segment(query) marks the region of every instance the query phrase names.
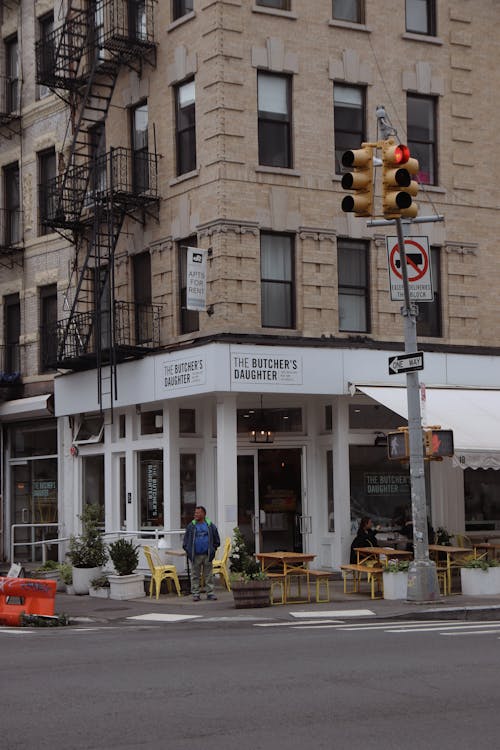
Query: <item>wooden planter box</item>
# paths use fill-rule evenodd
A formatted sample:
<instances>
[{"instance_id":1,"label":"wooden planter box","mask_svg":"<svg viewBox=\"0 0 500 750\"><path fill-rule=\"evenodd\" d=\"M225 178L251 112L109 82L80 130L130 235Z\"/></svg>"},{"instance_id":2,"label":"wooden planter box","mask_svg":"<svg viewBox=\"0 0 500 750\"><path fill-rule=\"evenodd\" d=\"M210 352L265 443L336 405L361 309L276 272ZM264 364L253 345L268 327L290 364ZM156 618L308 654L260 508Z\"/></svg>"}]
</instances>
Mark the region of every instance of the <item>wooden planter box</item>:
<instances>
[{"instance_id":1,"label":"wooden planter box","mask_svg":"<svg viewBox=\"0 0 500 750\"><path fill-rule=\"evenodd\" d=\"M247 582L231 582L231 588L233 595L235 608L258 608L270 606L271 602L270 596L271 584L269 581L249 581Z\"/></svg>"}]
</instances>

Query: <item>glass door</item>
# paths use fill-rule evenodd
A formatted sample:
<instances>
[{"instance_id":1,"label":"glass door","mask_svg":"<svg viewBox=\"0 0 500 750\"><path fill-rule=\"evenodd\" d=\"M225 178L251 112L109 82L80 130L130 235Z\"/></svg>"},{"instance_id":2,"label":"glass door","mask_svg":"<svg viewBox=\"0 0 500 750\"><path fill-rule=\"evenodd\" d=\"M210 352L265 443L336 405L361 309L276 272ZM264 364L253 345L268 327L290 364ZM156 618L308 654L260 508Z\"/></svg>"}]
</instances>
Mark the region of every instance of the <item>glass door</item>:
<instances>
[{"instance_id":1,"label":"glass door","mask_svg":"<svg viewBox=\"0 0 500 750\"><path fill-rule=\"evenodd\" d=\"M308 530L304 528L303 519L302 488L302 448L278 449L260 449L238 456L238 524L251 552L274 551L280 550L299 552L303 552L303 534Z\"/></svg>"},{"instance_id":2,"label":"glass door","mask_svg":"<svg viewBox=\"0 0 500 750\"><path fill-rule=\"evenodd\" d=\"M26 546L16 546L14 556L16 560L33 561L42 561L42 546L30 546L35 542L51 538L57 538L57 529L37 527L31 524L48 524L57 523L58 519L57 490L57 459L53 458L28 460L11 464L12 498L12 512L11 516L13 524L26 525L26 529L16 529L15 542L25 542ZM48 547L48 556L57 559L57 546Z\"/></svg>"}]
</instances>

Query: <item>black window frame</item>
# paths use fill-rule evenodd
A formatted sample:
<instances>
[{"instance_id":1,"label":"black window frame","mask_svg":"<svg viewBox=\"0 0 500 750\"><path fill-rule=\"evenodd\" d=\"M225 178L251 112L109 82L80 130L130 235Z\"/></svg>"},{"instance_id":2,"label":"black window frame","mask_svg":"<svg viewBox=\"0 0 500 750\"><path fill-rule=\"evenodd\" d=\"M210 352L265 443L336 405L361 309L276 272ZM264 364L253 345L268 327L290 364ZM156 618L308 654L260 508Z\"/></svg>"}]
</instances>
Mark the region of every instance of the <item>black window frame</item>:
<instances>
[{"instance_id":1,"label":"black window frame","mask_svg":"<svg viewBox=\"0 0 500 750\"><path fill-rule=\"evenodd\" d=\"M174 89L175 101L176 154L176 160L177 176L181 176L195 170L197 165L196 132L196 86L194 77L176 85ZM185 106L181 107L181 92L182 88L191 84L194 84L194 101Z\"/></svg>"},{"instance_id":2,"label":"black window frame","mask_svg":"<svg viewBox=\"0 0 500 750\"><path fill-rule=\"evenodd\" d=\"M339 0L332 0L332 19L357 24L364 24L365 20L365 4L364 0L349 0L349 4L353 7L354 12L348 13L337 7ZM345 1L346 0L340 0L340 2Z\"/></svg>"},{"instance_id":3,"label":"black window frame","mask_svg":"<svg viewBox=\"0 0 500 750\"><path fill-rule=\"evenodd\" d=\"M194 11L194 0L172 0L172 21L175 21Z\"/></svg>"},{"instance_id":4,"label":"black window frame","mask_svg":"<svg viewBox=\"0 0 500 750\"><path fill-rule=\"evenodd\" d=\"M6 111L11 114L15 114L19 112L20 108L20 83L19 78L20 70L19 47L19 42L17 33L5 39L4 44L5 64L6 76L7 80L6 85Z\"/></svg>"},{"instance_id":5,"label":"black window frame","mask_svg":"<svg viewBox=\"0 0 500 750\"><path fill-rule=\"evenodd\" d=\"M443 334L442 326L443 322L442 311L442 295L441 290L442 268L442 255L441 248L435 246L431 246L430 251L430 256L433 293L434 298L432 302L418 302L417 331L417 337L441 338Z\"/></svg>"},{"instance_id":6,"label":"black window frame","mask_svg":"<svg viewBox=\"0 0 500 750\"><path fill-rule=\"evenodd\" d=\"M38 181L39 187L38 191L39 199L38 205L39 215L39 235L43 236L52 232L54 230L48 225L48 220L55 215L56 207L56 197L54 187L54 181L57 176L57 167L55 146L37 153L38 169Z\"/></svg>"},{"instance_id":7,"label":"black window frame","mask_svg":"<svg viewBox=\"0 0 500 750\"><path fill-rule=\"evenodd\" d=\"M187 288L187 247L198 247L197 235L193 235L177 243L178 249L178 268L179 290L179 331L180 335L198 332L200 327L199 322L199 312L194 310L189 310L186 308Z\"/></svg>"},{"instance_id":8,"label":"black window frame","mask_svg":"<svg viewBox=\"0 0 500 750\"><path fill-rule=\"evenodd\" d=\"M153 340L153 324L151 304L152 304L152 286L151 255L149 251L145 251L131 256L132 266L134 310L135 338L135 344L143 344Z\"/></svg>"},{"instance_id":9,"label":"black window frame","mask_svg":"<svg viewBox=\"0 0 500 750\"><path fill-rule=\"evenodd\" d=\"M337 268L338 290L339 332L348 333L371 333L370 307L371 305L370 296L370 242L362 240L356 240L349 238L339 238L337 242ZM361 297L364 301L364 305L365 327L352 328L344 327L341 322L341 296L348 297ZM347 259L356 251L361 251L364 255L364 279L360 279L359 283L348 283L342 279L343 257Z\"/></svg>"},{"instance_id":10,"label":"black window frame","mask_svg":"<svg viewBox=\"0 0 500 750\"><path fill-rule=\"evenodd\" d=\"M54 12L51 11L37 18L38 28L38 40L40 44L41 54L39 61L42 61L43 70L39 71L42 79L52 78L55 67L55 59L56 51L53 34L54 30ZM38 99L44 98L53 92L46 86L41 83L38 87Z\"/></svg>"},{"instance_id":11,"label":"black window frame","mask_svg":"<svg viewBox=\"0 0 500 750\"><path fill-rule=\"evenodd\" d=\"M366 87L362 86L345 84L342 82L334 82L333 99L334 135L335 157L335 174L341 174L346 171L341 162L341 157L344 151L359 148L366 139ZM342 107L341 103L336 104L335 96L335 92L339 93L339 89L348 89L357 92L361 95L361 106L356 108L361 114L361 121L360 126L356 129L340 127L342 118L342 109L347 110L346 106Z\"/></svg>"},{"instance_id":12,"label":"black window frame","mask_svg":"<svg viewBox=\"0 0 500 750\"><path fill-rule=\"evenodd\" d=\"M3 167L3 172L4 206L4 228L3 226L4 235L3 239L5 247L10 247L20 242L22 238L21 215L20 169L19 168L19 162L16 161Z\"/></svg>"},{"instance_id":13,"label":"black window frame","mask_svg":"<svg viewBox=\"0 0 500 750\"><path fill-rule=\"evenodd\" d=\"M58 318L57 297L57 284L50 284L39 288L39 312L40 328L39 351L39 362L40 372L46 372L56 369L57 353L57 337L54 333Z\"/></svg>"},{"instance_id":14,"label":"black window frame","mask_svg":"<svg viewBox=\"0 0 500 750\"><path fill-rule=\"evenodd\" d=\"M21 309L19 292L4 296L3 305L4 319L5 369L6 373L20 373L20 346L21 324Z\"/></svg>"},{"instance_id":15,"label":"black window frame","mask_svg":"<svg viewBox=\"0 0 500 750\"><path fill-rule=\"evenodd\" d=\"M260 274L261 292L261 327L266 328L294 329L296 326L296 278L295 237L293 234L264 231L260 233L260 266L261 270ZM289 239L290 269L290 279L280 279L276 277L265 277L263 274L263 257L267 249L264 245L263 240L267 238L272 238ZM282 312L282 322L277 322L276 317L272 317L266 303L266 291L276 286L283 287L288 290L287 307L284 306Z\"/></svg>"},{"instance_id":16,"label":"black window frame","mask_svg":"<svg viewBox=\"0 0 500 750\"><path fill-rule=\"evenodd\" d=\"M419 172L417 178L421 184L430 185L438 185L439 183L437 150L438 146L437 142L438 132L437 125L438 121L437 112L437 97L412 93L407 93L407 144L410 150L411 155L417 159L419 163ZM419 102L427 102L432 108L432 123L433 137L424 138L416 132L415 126L410 122L409 107L410 101ZM430 160L428 165L423 156L423 149L430 151ZM424 173L424 166L429 166L431 169Z\"/></svg>"},{"instance_id":17,"label":"black window frame","mask_svg":"<svg viewBox=\"0 0 500 750\"><path fill-rule=\"evenodd\" d=\"M293 119L292 104L292 75L261 70L257 74L258 132L258 153L259 165L264 166L288 169L293 169L292 124ZM266 111L259 108L259 94L261 82L265 78L271 78L284 80L286 85L286 114ZM274 141L278 142L278 136L282 132L284 147L280 149L270 148L270 144Z\"/></svg>"},{"instance_id":18,"label":"black window frame","mask_svg":"<svg viewBox=\"0 0 500 750\"><path fill-rule=\"evenodd\" d=\"M436 17L436 4L435 0L405 0L405 28L408 33L418 34L424 36L435 36L437 24ZM409 26L408 15L409 17L408 7L413 1L425 6L426 26L425 30L416 28L412 28Z\"/></svg>"}]
</instances>

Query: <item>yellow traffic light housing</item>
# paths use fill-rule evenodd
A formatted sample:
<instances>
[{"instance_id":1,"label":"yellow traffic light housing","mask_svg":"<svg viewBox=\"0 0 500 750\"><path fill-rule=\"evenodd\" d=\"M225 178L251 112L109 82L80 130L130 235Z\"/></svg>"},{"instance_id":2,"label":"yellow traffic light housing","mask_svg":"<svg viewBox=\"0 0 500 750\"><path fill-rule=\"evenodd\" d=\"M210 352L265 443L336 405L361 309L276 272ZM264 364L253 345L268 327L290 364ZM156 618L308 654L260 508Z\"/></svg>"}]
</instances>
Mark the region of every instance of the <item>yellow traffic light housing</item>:
<instances>
[{"instance_id":1,"label":"yellow traffic light housing","mask_svg":"<svg viewBox=\"0 0 500 750\"><path fill-rule=\"evenodd\" d=\"M353 171L344 174L341 183L343 189L353 191L355 195L347 195L342 202L342 211L352 213L359 217L373 217L374 199L373 174L373 146L362 143L362 148L344 152L342 159L342 166L353 169Z\"/></svg>"},{"instance_id":2,"label":"yellow traffic light housing","mask_svg":"<svg viewBox=\"0 0 500 750\"><path fill-rule=\"evenodd\" d=\"M452 430L444 430L437 426L426 428L424 434L425 457L429 460L443 461L443 457L450 457L454 455L454 443Z\"/></svg>"},{"instance_id":3,"label":"yellow traffic light housing","mask_svg":"<svg viewBox=\"0 0 500 750\"><path fill-rule=\"evenodd\" d=\"M396 143L394 139L390 138L382 143L382 207L384 217L389 219L398 218L415 218L418 213L418 206L412 199L417 195L419 187L416 181L411 178L418 174L419 168L418 161L410 156L409 148L405 145Z\"/></svg>"},{"instance_id":4,"label":"yellow traffic light housing","mask_svg":"<svg viewBox=\"0 0 500 750\"><path fill-rule=\"evenodd\" d=\"M387 447L388 459L393 460L407 461L410 455L409 448L409 438L408 427L399 428L397 432L391 432L387 434Z\"/></svg>"}]
</instances>

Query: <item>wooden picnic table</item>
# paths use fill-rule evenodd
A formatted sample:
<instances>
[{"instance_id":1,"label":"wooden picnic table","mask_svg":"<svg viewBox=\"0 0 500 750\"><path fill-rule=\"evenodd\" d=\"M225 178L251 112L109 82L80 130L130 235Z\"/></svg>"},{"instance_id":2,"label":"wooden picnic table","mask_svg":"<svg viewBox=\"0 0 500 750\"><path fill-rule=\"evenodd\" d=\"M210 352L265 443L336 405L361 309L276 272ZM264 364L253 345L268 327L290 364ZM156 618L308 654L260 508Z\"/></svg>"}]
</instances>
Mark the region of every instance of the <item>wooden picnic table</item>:
<instances>
[{"instance_id":1,"label":"wooden picnic table","mask_svg":"<svg viewBox=\"0 0 500 750\"><path fill-rule=\"evenodd\" d=\"M270 577L274 575L283 576L284 580L283 603L287 603L289 588L289 580L290 576L295 575L305 576L307 585L307 599L303 601L309 602L310 598L308 564L313 561L316 556L316 554L281 551L257 553L255 556L260 561L262 571L267 573Z\"/></svg>"},{"instance_id":2,"label":"wooden picnic table","mask_svg":"<svg viewBox=\"0 0 500 750\"><path fill-rule=\"evenodd\" d=\"M459 558L468 555L474 555L474 549L472 548L459 547L444 545L431 544L428 546L429 552L435 553L433 557L438 558L439 553L446 554L446 566L448 590L449 595L451 592L451 572L454 558Z\"/></svg>"}]
</instances>

